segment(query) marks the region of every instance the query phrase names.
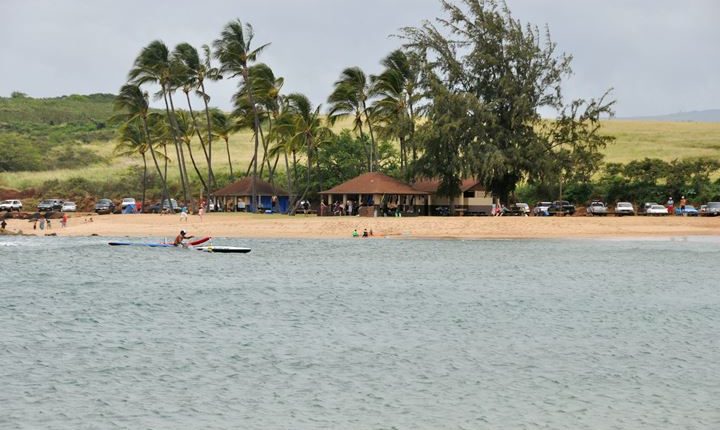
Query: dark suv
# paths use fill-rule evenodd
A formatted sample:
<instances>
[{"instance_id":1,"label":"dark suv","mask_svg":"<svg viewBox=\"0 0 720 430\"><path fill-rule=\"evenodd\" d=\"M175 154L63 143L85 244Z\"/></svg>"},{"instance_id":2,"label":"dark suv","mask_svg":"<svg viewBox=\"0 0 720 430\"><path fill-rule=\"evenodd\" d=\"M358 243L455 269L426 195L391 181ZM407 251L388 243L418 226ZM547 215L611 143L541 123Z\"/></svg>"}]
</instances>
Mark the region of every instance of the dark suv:
<instances>
[{"instance_id":1,"label":"dark suv","mask_svg":"<svg viewBox=\"0 0 720 430\"><path fill-rule=\"evenodd\" d=\"M63 200L59 199L45 199L39 203L37 208L39 212L56 211L62 210Z\"/></svg>"},{"instance_id":2,"label":"dark suv","mask_svg":"<svg viewBox=\"0 0 720 430\"><path fill-rule=\"evenodd\" d=\"M100 199L95 206L95 212L99 214L109 214L115 212L115 204L109 199Z\"/></svg>"},{"instance_id":3,"label":"dark suv","mask_svg":"<svg viewBox=\"0 0 720 430\"><path fill-rule=\"evenodd\" d=\"M557 215L561 214L566 215L572 215L575 213L576 209L574 205L567 201L554 201L547 210L550 215Z\"/></svg>"}]
</instances>

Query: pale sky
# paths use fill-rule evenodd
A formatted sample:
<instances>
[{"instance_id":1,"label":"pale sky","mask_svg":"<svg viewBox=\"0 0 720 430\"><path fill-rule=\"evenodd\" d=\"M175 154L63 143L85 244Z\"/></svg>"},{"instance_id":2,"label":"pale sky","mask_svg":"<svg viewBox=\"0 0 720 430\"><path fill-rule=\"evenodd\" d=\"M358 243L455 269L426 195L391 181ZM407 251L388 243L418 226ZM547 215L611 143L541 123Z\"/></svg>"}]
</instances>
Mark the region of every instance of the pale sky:
<instances>
[{"instance_id":1,"label":"pale sky","mask_svg":"<svg viewBox=\"0 0 720 430\"><path fill-rule=\"evenodd\" d=\"M360 66L369 74L380 72L379 61L402 42L390 36L400 29L440 15L438 0L150 0L0 0L0 46L2 50L0 68L0 96L8 97L12 91L22 91L34 97L50 97L68 94L115 93L126 80L127 73L141 48L159 38L171 48L183 41L198 47L216 39L224 25L235 17L254 25L257 43L272 43L260 60L270 65L277 75L285 78L284 93L303 92L315 103L324 103L343 67ZM608 87L614 87L617 116L641 116L720 108L720 0L507 0L516 19L541 26L548 25L559 50L572 54L574 74L565 84L566 98L599 97ZM210 85L211 104L228 110L236 81Z\"/></svg>"}]
</instances>

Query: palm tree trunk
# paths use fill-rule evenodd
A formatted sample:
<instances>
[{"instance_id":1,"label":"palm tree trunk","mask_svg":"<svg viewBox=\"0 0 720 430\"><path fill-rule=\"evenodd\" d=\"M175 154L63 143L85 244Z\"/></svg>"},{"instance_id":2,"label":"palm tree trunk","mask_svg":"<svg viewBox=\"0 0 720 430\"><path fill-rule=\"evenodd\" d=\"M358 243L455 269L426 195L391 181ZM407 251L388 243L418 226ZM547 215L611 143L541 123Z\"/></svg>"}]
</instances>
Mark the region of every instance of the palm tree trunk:
<instances>
[{"instance_id":1,"label":"palm tree trunk","mask_svg":"<svg viewBox=\"0 0 720 430\"><path fill-rule=\"evenodd\" d=\"M207 196L211 195L209 190L208 185L204 179L195 161L191 148L191 143L189 139L185 142L188 149L188 153L190 157L193 167L198 177L201 182L203 189L206 190L206 194Z\"/></svg>"},{"instance_id":2,"label":"palm tree trunk","mask_svg":"<svg viewBox=\"0 0 720 430\"><path fill-rule=\"evenodd\" d=\"M147 158L145 152L142 152L143 166L143 178L142 191L141 208L144 212L146 196L147 182ZM149 149L152 151L152 148Z\"/></svg>"},{"instance_id":3,"label":"palm tree trunk","mask_svg":"<svg viewBox=\"0 0 720 430\"><path fill-rule=\"evenodd\" d=\"M216 187L216 183L213 170L212 169L212 130L211 119L204 85L204 81L200 81L200 85L203 96L202 98L204 102L208 134L208 139L207 143L208 147L208 159L209 173L212 178L212 185Z\"/></svg>"},{"instance_id":4,"label":"palm tree trunk","mask_svg":"<svg viewBox=\"0 0 720 430\"><path fill-rule=\"evenodd\" d=\"M234 178L232 163L229 147L229 138L225 135L224 139L226 146L227 155L228 159L230 174L230 178Z\"/></svg>"},{"instance_id":5,"label":"palm tree trunk","mask_svg":"<svg viewBox=\"0 0 720 430\"><path fill-rule=\"evenodd\" d=\"M257 201L257 158L259 146L259 136L258 132L260 125L258 110L254 98L252 88L248 88L248 98L253 110L255 134L254 138L253 176L251 181L252 193L252 203L253 211L256 211ZM247 67L244 67L242 71L244 83L249 86L249 71Z\"/></svg>"},{"instance_id":6,"label":"palm tree trunk","mask_svg":"<svg viewBox=\"0 0 720 430\"><path fill-rule=\"evenodd\" d=\"M155 152L152 146L148 127L147 123L147 119L143 116L143 125L145 133L146 140L148 143L149 148L155 166L159 176L160 176L161 182L163 189L163 197L161 200L161 208L162 206L162 202L167 198L169 203L169 195L166 176L163 176L160 166L155 155ZM143 210L145 209L144 202L143 204Z\"/></svg>"},{"instance_id":7,"label":"palm tree trunk","mask_svg":"<svg viewBox=\"0 0 720 430\"><path fill-rule=\"evenodd\" d=\"M167 91L163 91L163 95L165 103L166 111L167 116L170 123L171 133L173 137L173 141L175 146L178 165L183 193L184 195L185 205L187 205L188 196L183 167L182 159L180 155L180 150L181 146L178 141L178 134L175 120L174 115L171 115L170 106L168 102L168 98Z\"/></svg>"},{"instance_id":8,"label":"palm tree trunk","mask_svg":"<svg viewBox=\"0 0 720 430\"><path fill-rule=\"evenodd\" d=\"M184 203L186 207L190 201L189 196L189 179L187 173L187 169L185 161L184 150L181 143L179 141L179 127L176 120L173 100L171 92L167 92L167 97L169 98L171 110L171 128L174 130L176 141L179 159L178 159L183 187Z\"/></svg>"},{"instance_id":9,"label":"palm tree trunk","mask_svg":"<svg viewBox=\"0 0 720 430\"><path fill-rule=\"evenodd\" d=\"M262 128L261 127L260 131L263 144L263 161L261 162L261 166L267 165L269 176L272 169L269 157L268 158L269 144L265 138ZM270 134L272 130L272 119L268 115L268 134ZM260 175L262 176L263 169L262 167Z\"/></svg>"},{"instance_id":10,"label":"palm tree trunk","mask_svg":"<svg viewBox=\"0 0 720 430\"><path fill-rule=\"evenodd\" d=\"M377 155L376 152L377 150L374 135L373 129L372 125L366 105L365 101L362 101L363 109L366 119L368 126L371 139L371 171L373 171L376 166L375 159Z\"/></svg>"},{"instance_id":11,"label":"palm tree trunk","mask_svg":"<svg viewBox=\"0 0 720 430\"><path fill-rule=\"evenodd\" d=\"M254 155L252 159L251 159L247 169L246 168L246 172L245 176L249 176L250 174L250 172L255 165L255 161L256 159Z\"/></svg>"},{"instance_id":12,"label":"palm tree trunk","mask_svg":"<svg viewBox=\"0 0 720 430\"><path fill-rule=\"evenodd\" d=\"M368 161L367 168L369 172L372 172L372 152L370 148L366 148L364 147ZM360 138L364 143L364 134L361 122L359 126L358 124L359 135L360 133Z\"/></svg>"},{"instance_id":13,"label":"palm tree trunk","mask_svg":"<svg viewBox=\"0 0 720 430\"><path fill-rule=\"evenodd\" d=\"M409 93L408 97L408 101L410 116L411 125L410 134L410 144L412 152L412 156L413 162L417 162L417 155L415 141L415 116L414 109L413 105L411 101L413 97L412 93Z\"/></svg>"},{"instance_id":14,"label":"palm tree trunk","mask_svg":"<svg viewBox=\"0 0 720 430\"><path fill-rule=\"evenodd\" d=\"M191 103L189 96L189 92L185 92L189 110L197 136L198 136L206 161L208 165L208 185L214 185L214 177L208 152L203 138L200 132L193 109ZM209 195L209 188L206 187L207 195Z\"/></svg>"},{"instance_id":15,"label":"palm tree trunk","mask_svg":"<svg viewBox=\"0 0 720 430\"><path fill-rule=\"evenodd\" d=\"M404 178L407 179L406 162L406 148L404 135L399 137L400 147L400 153L401 171Z\"/></svg>"},{"instance_id":16,"label":"palm tree trunk","mask_svg":"<svg viewBox=\"0 0 720 430\"><path fill-rule=\"evenodd\" d=\"M283 151L284 155L285 164L286 170L287 175L288 193L290 193L290 201L291 207L294 206L294 187L293 187L291 174L288 156L287 151Z\"/></svg>"},{"instance_id":17,"label":"palm tree trunk","mask_svg":"<svg viewBox=\"0 0 720 430\"><path fill-rule=\"evenodd\" d=\"M274 178L277 167L279 160L279 153L275 155L275 160L271 169L270 168L269 177L269 183L274 186Z\"/></svg>"}]
</instances>

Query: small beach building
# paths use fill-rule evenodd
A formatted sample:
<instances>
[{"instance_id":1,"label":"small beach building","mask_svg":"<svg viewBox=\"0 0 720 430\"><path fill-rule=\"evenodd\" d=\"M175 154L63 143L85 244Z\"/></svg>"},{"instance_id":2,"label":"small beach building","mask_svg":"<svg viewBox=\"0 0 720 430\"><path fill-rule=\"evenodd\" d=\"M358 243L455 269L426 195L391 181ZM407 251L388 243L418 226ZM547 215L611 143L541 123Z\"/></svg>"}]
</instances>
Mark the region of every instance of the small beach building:
<instances>
[{"instance_id":1,"label":"small beach building","mask_svg":"<svg viewBox=\"0 0 720 430\"><path fill-rule=\"evenodd\" d=\"M252 204L252 177L245 177L222 188L212 193L212 197L222 210L229 211L245 211L252 212L256 211ZM288 213L289 203L289 193L281 188L275 187L271 184L259 178L256 181L256 191L258 198L257 211L270 211L284 213Z\"/></svg>"},{"instance_id":2,"label":"small beach building","mask_svg":"<svg viewBox=\"0 0 720 430\"><path fill-rule=\"evenodd\" d=\"M393 214L410 215L418 215L418 209L424 205L428 193L417 189L401 181L379 172L367 172L320 193L321 197L328 209L323 215L332 215L334 207L338 204L345 208L352 207L352 214L358 214L362 216L380 216Z\"/></svg>"},{"instance_id":3,"label":"small beach building","mask_svg":"<svg viewBox=\"0 0 720 430\"><path fill-rule=\"evenodd\" d=\"M438 179L427 179L415 182L412 186L416 189L426 192L428 196L423 212L428 215L435 215L446 214L451 201L453 201L457 214L487 215L491 215L493 207L493 198L484 188L481 183L474 179L470 178L462 179L460 194L451 198L444 196L439 196L437 192L440 182Z\"/></svg>"}]
</instances>

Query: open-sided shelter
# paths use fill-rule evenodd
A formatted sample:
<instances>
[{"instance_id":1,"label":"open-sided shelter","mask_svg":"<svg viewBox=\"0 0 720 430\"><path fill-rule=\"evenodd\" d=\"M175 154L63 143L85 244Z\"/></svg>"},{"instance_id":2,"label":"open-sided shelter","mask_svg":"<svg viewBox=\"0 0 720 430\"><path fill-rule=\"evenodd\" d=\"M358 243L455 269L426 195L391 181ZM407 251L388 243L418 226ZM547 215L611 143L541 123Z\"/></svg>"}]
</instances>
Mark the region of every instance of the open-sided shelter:
<instances>
[{"instance_id":1,"label":"open-sided shelter","mask_svg":"<svg viewBox=\"0 0 720 430\"><path fill-rule=\"evenodd\" d=\"M222 188L212 193L215 201L220 203L220 207L228 211L242 211L246 210L250 212L270 210L274 212L287 213L289 206L289 193L279 187L275 187L271 184L259 178L256 181L256 192L258 197L257 208L252 204L252 177L245 177Z\"/></svg>"},{"instance_id":2,"label":"open-sided shelter","mask_svg":"<svg viewBox=\"0 0 720 430\"><path fill-rule=\"evenodd\" d=\"M362 216L373 216L386 214L390 211L398 211L407 215L417 213L418 208L424 205L427 192L416 189L401 181L379 172L369 172L358 176L321 193L321 196L331 211L334 203L339 201L345 206L348 201L352 201L355 207L360 207L358 213Z\"/></svg>"}]
</instances>

